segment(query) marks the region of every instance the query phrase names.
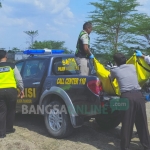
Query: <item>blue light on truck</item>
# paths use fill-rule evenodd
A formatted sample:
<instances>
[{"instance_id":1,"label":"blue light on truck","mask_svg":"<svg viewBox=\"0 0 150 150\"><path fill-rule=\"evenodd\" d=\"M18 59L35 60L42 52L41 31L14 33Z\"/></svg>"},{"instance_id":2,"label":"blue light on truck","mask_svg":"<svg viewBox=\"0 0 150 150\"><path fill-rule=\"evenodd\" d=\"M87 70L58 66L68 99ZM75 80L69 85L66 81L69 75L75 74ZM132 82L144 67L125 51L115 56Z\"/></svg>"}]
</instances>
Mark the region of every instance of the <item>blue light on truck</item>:
<instances>
[{"instance_id":1,"label":"blue light on truck","mask_svg":"<svg viewBox=\"0 0 150 150\"><path fill-rule=\"evenodd\" d=\"M33 54L46 54L44 53L51 54L60 54L64 53L64 50L56 49L27 49L29 50L24 50L23 53L28 55Z\"/></svg>"}]
</instances>

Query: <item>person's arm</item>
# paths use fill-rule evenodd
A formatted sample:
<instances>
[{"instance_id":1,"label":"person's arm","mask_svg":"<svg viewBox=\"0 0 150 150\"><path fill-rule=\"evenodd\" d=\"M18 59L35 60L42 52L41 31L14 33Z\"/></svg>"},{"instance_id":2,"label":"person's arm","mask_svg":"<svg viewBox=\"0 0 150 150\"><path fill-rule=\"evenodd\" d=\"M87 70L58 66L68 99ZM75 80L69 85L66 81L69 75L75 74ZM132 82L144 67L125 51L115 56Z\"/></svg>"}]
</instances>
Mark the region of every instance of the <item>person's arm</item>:
<instances>
[{"instance_id":1,"label":"person's arm","mask_svg":"<svg viewBox=\"0 0 150 150\"><path fill-rule=\"evenodd\" d=\"M149 55L147 56L143 55L141 51L137 50L136 51L136 55L137 57L141 57L144 58L144 59L147 63L148 64L150 65L150 56Z\"/></svg>"},{"instance_id":2,"label":"person's arm","mask_svg":"<svg viewBox=\"0 0 150 150\"><path fill-rule=\"evenodd\" d=\"M114 82L115 76L115 75L113 71L113 69L110 70L110 75L109 76L112 82L113 80Z\"/></svg>"},{"instance_id":3,"label":"person's arm","mask_svg":"<svg viewBox=\"0 0 150 150\"><path fill-rule=\"evenodd\" d=\"M88 53L89 57L91 54L90 50L87 44L83 44L84 51L85 51L87 55Z\"/></svg>"},{"instance_id":4,"label":"person's arm","mask_svg":"<svg viewBox=\"0 0 150 150\"><path fill-rule=\"evenodd\" d=\"M83 48L85 52L88 56L92 55L92 54L89 47L89 43L88 34L83 34L85 35L82 35L80 39L82 40L83 44Z\"/></svg>"},{"instance_id":5,"label":"person's arm","mask_svg":"<svg viewBox=\"0 0 150 150\"><path fill-rule=\"evenodd\" d=\"M142 56L147 63L148 64L150 65L150 56L149 55L147 56L144 55Z\"/></svg>"},{"instance_id":6,"label":"person's arm","mask_svg":"<svg viewBox=\"0 0 150 150\"><path fill-rule=\"evenodd\" d=\"M24 86L22 78L19 71L17 67L15 65L14 72L14 76L17 83L17 86L20 90L20 97L23 98L24 96Z\"/></svg>"}]
</instances>

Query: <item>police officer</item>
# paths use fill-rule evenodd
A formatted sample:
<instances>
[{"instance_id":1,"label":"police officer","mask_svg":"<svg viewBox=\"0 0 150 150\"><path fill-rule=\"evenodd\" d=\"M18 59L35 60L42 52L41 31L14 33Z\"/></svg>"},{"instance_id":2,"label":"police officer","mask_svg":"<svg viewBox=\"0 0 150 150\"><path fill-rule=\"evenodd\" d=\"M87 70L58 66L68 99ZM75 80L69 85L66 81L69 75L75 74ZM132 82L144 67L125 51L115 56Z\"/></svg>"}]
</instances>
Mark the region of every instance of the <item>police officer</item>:
<instances>
[{"instance_id":1,"label":"police officer","mask_svg":"<svg viewBox=\"0 0 150 150\"><path fill-rule=\"evenodd\" d=\"M80 33L78 39L76 47L77 48L76 51L75 56L78 58L76 58L78 66L79 66L81 76L82 75L88 75L89 73L89 59L94 58L94 55L91 53L90 48L90 39L89 34L91 33L92 29L92 24L89 22L87 22L83 24L83 29Z\"/></svg>"},{"instance_id":2,"label":"police officer","mask_svg":"<svg viewBox=\"0 0 150 150\"><path fill-rule=\"evenodd\" d=\"M122 111L122 119L121 138L121 150L129 150L129 147L132 135L134 123L136 123L135 124L140 141L144 148L144 150L150 150L150 141L148 128L147 121L146 110L145 105L145 101L143 96L141 92L141 87L139 86L136 71L134 65L130 64L126 64L126 60L125 56L121 53L116 53L114 56L114 60L116 63L118 67L111 69L111 79L113 80L116 78L118 82L121 93L121 98L125 98L129 100L129 106L128 110Z\"/></svg>"},{"instance_id":3,"label":"police officer","mask_svg":"<svg viewBox=\"0 0 150 150\"><path fill-rule=\"evenodd\" d=\"M0 138L4 138L6 135L6 133L11 133L15 132L15 129L13 127L13 123L15 116L15 112L17 96L17 84L21 92L20 93L21 98L25 97L24 96L24 94L23 89L24 91L23 82L20 73L14 63L6 62L7 60L6 51L2 50L0 50Z\"/></svg>"}]
</instances>

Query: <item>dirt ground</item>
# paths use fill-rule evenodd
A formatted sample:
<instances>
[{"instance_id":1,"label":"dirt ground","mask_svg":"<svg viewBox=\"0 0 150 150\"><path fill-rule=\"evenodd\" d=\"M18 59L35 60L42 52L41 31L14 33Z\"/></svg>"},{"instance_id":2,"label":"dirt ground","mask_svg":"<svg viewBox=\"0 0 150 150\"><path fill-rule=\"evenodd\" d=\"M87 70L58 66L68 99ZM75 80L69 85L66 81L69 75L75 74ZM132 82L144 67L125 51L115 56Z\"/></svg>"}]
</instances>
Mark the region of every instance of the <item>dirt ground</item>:
<instances>
[{"instance_id":1,"label":"dirt ground","mask_svg":"<svg viewBox=\"0 0 150 150\"><path fill-rule=\"evenodd\" d=\"M7 137L3 139L0 139L0 150L119 150L119 145L120 141L119 136L120 130L120 126L117 127L117 128L107 132L101 131L97 125L94 120L91 119L87 124L86 122L83 127L76 129L72 135L65 139L58 140L58 139L51 138L47 132L47 131L44 124L44 120L42 116L28 115L16 115L15 124L16 132L12 134L7 135ZM135 133L136 130L134 130L132 141L130 146L131 150L141 150L143 149L139 141L138 137ZM150 131L150 103L146 103L148 119L149 129Z\"/></svg>"}]
</instances>

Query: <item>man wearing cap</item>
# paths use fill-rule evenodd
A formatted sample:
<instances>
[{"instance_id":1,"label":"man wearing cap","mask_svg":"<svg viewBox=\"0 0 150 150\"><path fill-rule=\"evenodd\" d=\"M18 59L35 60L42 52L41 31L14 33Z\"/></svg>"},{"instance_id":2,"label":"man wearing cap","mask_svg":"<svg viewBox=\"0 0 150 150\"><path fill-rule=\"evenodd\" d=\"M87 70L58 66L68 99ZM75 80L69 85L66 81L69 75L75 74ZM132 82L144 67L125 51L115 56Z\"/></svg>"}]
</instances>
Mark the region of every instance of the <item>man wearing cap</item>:
<instances>
[{"instance_id":1,"label":"man wearing cap","mask_svg":"<svg viewBox=\"0 0 150 150\"><path fill-rule=\"evenodd\" d=\"M89 22L87 22L83 24L83 29L80 33L78 39L76 47L76 51L75 56L78 58L76 58L78 66L79 66L81 76L82 75L89 75L89 59L95 58L93 57L95 56L91 53L90 48L90 39L89 34L91 33L92 29L92 24Z\"/></svg>"},{"instance_id":2,"label":"man wearing cap","mask_svg":"<svg viewBox=\"0 0 150 150\"><path fill-rule=\"evenodd\" d=\"M4 138L6 135L6 134L15 132L15 129L13 128L13 124L15 116L15 112L17 96L17 85L20 90L20 97L23 98L24 96L24 91L23 82L20 73L14 63L6 62L7 60L6 51L2 50L0 50L0 138Z\"/></svg>"}]
</instances>

